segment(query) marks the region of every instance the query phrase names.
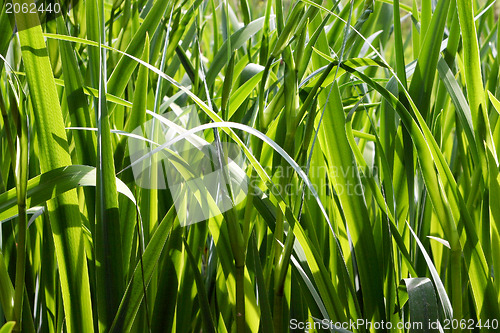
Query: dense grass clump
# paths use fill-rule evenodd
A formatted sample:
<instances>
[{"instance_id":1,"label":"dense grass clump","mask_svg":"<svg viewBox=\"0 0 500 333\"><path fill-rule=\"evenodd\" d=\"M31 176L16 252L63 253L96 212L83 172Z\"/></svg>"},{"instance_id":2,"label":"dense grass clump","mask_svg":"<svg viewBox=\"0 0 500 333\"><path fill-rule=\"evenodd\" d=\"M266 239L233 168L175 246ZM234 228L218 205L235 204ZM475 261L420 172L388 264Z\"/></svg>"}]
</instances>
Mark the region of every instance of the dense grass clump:
<instances>
[{"instance_id":1,"label":"dense grass clump","mask_svg":"<svg viewBox=\"0 0 500 333\"><path fill-rule=\"evenodd\" d=\"M500 330L500 110L498 5L493 1L451 0L400 2L396 0L317 1L115 0L46 1L31 13L32 0L0 0L0 316L1 332L255 332L316 331L349 332L492 332Z\"/></svg>"}]
</instances>

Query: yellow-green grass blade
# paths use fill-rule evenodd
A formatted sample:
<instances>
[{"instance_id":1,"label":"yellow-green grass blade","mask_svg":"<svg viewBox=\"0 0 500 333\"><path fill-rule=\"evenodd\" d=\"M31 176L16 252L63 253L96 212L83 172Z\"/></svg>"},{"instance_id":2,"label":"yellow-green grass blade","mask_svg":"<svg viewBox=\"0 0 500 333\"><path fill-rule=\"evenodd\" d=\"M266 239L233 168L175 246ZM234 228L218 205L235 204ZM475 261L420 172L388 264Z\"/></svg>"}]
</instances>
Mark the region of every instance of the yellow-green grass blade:
<instances>
[{"instance_id":1,"label":"yellow-green grass blade","mask_svg":"<svg viewBox=\"0 0 500 333\"><path fill-rule=\"evenodd\" d=\"M401 103L389 92L364 74L346 67L344 68L359 77L368 84L373 87L385 98L390 101L398 112L409 131L419 157L420 166L426 186L431 197L434 209L442 225L451 247L455 252L460 247L463 251L468 269L468 273L472 288L479 317L483 320L493 316L498 316L500 311L496 298L497 293L494 288L489 269L474 225L460 193L456 182L433 136L420 115L414 111L420 126L419 127ZM468 235L460 242L457 227L455 220L462 223L461 233ZM443 184L447 184L451 195L447 196L444 191ZM438 173L436 173L432 160L436 162ZM456 294L461 293L461 289L454 288ZM459 295L454 297L458 301ZM450 206L454 208L450 212ZM415 111L416 107L411 105ZM456 316L457 310L454 306Z\"/></svg>"},{"instance_id":2,"label":"yellow-green grass blade","mask_svg":"<svg viewBox=\"0 0 500 333\"><path fill-rule=\"evenodd\" d=\"M2 252L0 250L0 303L6 320L9 321L14 322L13 304L14 296L14 288L10 279L5 262L5 258ZM23 328L24 332L35 332L30 306L27 300L27 294L25 291L24 295L23 310L22 314Z\"/></svg>"},{"instance_id":3,"label":"yellow-green grass blade","mask_svg":"<svg viewBox=\"0 0 500 333\"><path fill-rule=\"evenodd\" d=\"M490 213L491 223L490 225L492 253L491 261L493 264L493 273L497 277L500 272L500 205L494 205L490 205ZM500 201L500 187L499 170L492 152L488 149L489 175L490 179L489 190L489 202L492 203ZM499 279L495 279L494 281L497 292L500 289L500 283ZM500 304L500 292L497 296Z\"/></svg>"},{"instance_id":4,"label":"yellow-green grass blade","mask_svg":"<svg viewBox=\"0 0 500 333\"><path fill-rule=\"evenodd\" d=\"M132 277L123 296L121 303L112 325L110 332L128 332L130 331L144 297L145 288L147 289L149 285L157 264L173 228L178 224L178 220L175 215L175 210L172 206L168 213L161 222L153 235L144 252L140 263L134 269Z\"/></svg>"},{"instance_id":5,"label":"yellow-green grass blade","mask_svg":"<svg viewBox=\"0 0 500 333\"><path fill-rule=\"evenodd\" d=\"M12 111L17 113L17 145L16 168L16 191L18 211L18 217L17 221L18 229L17 236L15 288L14 299L14 318L16 322L15 331L22 331L22 321L23 299L25 287L26 267L26 257L27 245L26 245L28 222L27 217L26 202L29 161L29 140L28 123L29 121L26 98L22 92L17 106L11 105Z\"/></svg>"},{"instance_id":6,"label":"yellow-green grass blade","mask_svg":"<svg viewBox=\"0 0 500 333\"><path fill-rule=\"evenodd\" d=\"M335 81L328 100L324 99L328 106L324 116L319 138L330 170L340 170L332 174L332 185L339 198L344 216L351 235L357 262L362 292L366 296L364 304L364 311L365 319L377 321L385 317L385 308L382 301L382 280L372 230L365 201L362 194L353 190L357 186L362 186L359 177L359 172L345 132L345 119L339 89Z\"/></svg>"},{"instance_id":7,"label":"yellow-green grass blade","mask_svg":"<svg viewBox=\"0 0 500 333\"><path fill-rule=\"evenodd\" d=\"M13 302L14 296L14 289L5 264L5 260L2 252L0 252L0 303L2 307L3 314L6 320L14 320Z\"/></svg>"},{"instance_id":8,"label":"yellow-green grass blade","mask_svg":"<svg viewBox=\"0 0 500 333\"><path fill-rule=\"evenodd\" d=\"M10 321L6 323L0 328L0 333L10 333L14 329L15 323L14 321Z\"/></svg>"},{"instance_id":9,"label":"yellow-green grass blade","mask_svg":"<svg viewBox=\"0 0 500 333\"><path fill-rule=\"evenodd\" d=\"M203 320L204 331L216 333L215 332L214 322L205 288L206 288L194 257L188 244L185 239L183 239L185 248L187 253L188 259L192 269L198 293L198 301L200 304L200 309Z\"/></svg>"},{"instance_id":10,"label":"yellow-green grass blade","mask_svg":"<svg viewBox=\"0 0 500 333\"><path fill-rule=\"evenodd\" d=\"M96 168L89 166L75 165L65 167L57 168L37 176L29 180L27 184L27 208L38 206L67 192L78 187L85 186L96 187ZM4 193L0 194L0 221L7 220L18 214L16 202L16 190L13 188ZM128 187L122 181L117 178L116 180L118 192L126 196L132 203L136 204L134 196Z\"/></svg>"},{"instance_id":11,"label":"yellow-green grass blade","mask_svg":"<svg viewBox=\"0 0 500 333\"><path fill-rule=\"evenodd\" d=\"M0 251L0 259L2 260L0 264L0 282L2 290L0 304L2 305L2 309L7 309L4 313L6 320L14 322L13 306L14 298L14 288L11 281L7 271L7 267L6 267L3 254ZM28 332L30 333L35 332L35 327L33 322L33 318L26 289L22 289L24 290L23 298L22 323L22 332Z\"/></svg>"},{"instance_id":12,"label":"yellow-green grass blade","mask_svg":"<svg viewBox=\"0 0 500 333\"><path fill-rule=\"evenodd\" d=\"M431 103L431 98L436 69L439 57L440 48L446 21L450 0L443 0L438 3L430 22L429 33L425 34L425 38L422 43L414 74L413 75L409 89L409 93L424 119L427 119ZM422 14L422 20L424 20L424 11ZM422 30L421 35L423 36Z\"/></svg>"},{"instance_id":13,"label":"yellow-green grass blade","mask_svg":"<svg viewBox=\"0 0 500 333\"><path fill-rule=\"evenodd\" d=\"M61 110L53 76L41 28L36 14L26 13L16 13L16 20L18 27L24 65L34 110L41 171L45 172L71 164ZM83 331L88 332L93 332L92 313L86 256L84 250L82 229L76 191L72 190L63 194L47 205L52 227L63 298L67 329L71 332ZM20 5L20 0L14 2Z\"/></svg>"},{"instance_id":14,"label":"yellow-green grass blade","mask_svg":"<svg viewBox=\"0 0 500 333\"><path fill-rule=\"evenodd\" d=\"M346 125L346 133L352 150L357 162L361 166L360 171L365 177L372 191L376 201L380 208L388 217L391 234L400 250L402 257L405 262L410 273L413 277L417 275L413 266L410 256L403 239L397 227L393 212L390 210L392 198L391 192L393 193L392 185L389 179L384 180L385 196L375 181L374 175L370 174L369 168L354 138L353 132L350 121ZM389 174L387 162L383 164L382 168ZM381 147L380 142L376 136L377 146Z\"/></svg>"},{"instance_id":15,"label":"yellow-green grass blade","mask_svg":"<svg viewBox=\"0 0 500 333\"><path fill-rule=\"evenodd\" d=\"M136 33L127 47L125 53L138 57L141 55L143 47L143 42L148 32L150 36L153 36L155 31L158 27L167 7L172 2L166 1L156 1ZM122 56L113 71L108 81L108 88L110 93L119 96L123 93L128 82L128 81L123 78L129 78L132 74L137 64L127 57Z\"/></svg>"},{"instance_id":16,"label":"yellow-green grass blade","mask_svg":"<svg viewBox=\"0 0 500 333\"><path fill-rule=\"evenodd\" d=\"M475 131L481 168L483 173L483 179L487 180L488 168L485 152L484 144L496 154L496 150L494 146L487 113L487 106L485 98L485 93L483 85L480 55L477 34L474 17L472 0L457 0L457 6L464 52L463 55L465 83L467 90L467 94L472 116L472 121Z\"/></svg>"},{"instance_id":17,"label":"yellow-green grass blade","mask_svg":"<svg viewBox=\"0 0 500 333\"><path fill-rule=\"evenodd\" d=\"M68 107L70 111L71 123L73 127L94 127L91 119L89 110L88 99L84 92L84 80L82 74L78 66L76 57L72 47L72 43L60 40L59 46L61 53L61 59L63 70L63 80ZM80 131L74 136L75 140L77 158L76 163L86 165L95 165L96 150L95 143L91 133ZM56 20L58 33L62 35L69 35L63 18L60 15Z\"/></svg>"},{"instance_id":18,"label":"yellow-green grass blade","mask_svg":"<svg viewBox=\"0 0 500 333\"><path fill-rule=\"evenodd\" d=\"M141 65L139 72L133 99L132 107L125 125L125 131L130 133L136 128L146 123L147 97L149 86L149 70L145 67ZM133 252L133 239L136 228L136 220L137 207L130 202L121 199L119 203L120 209L120 216L122 216L122 221L121 225L123 242L122 243L123 249L122 249L125 267L128 267L128 263ZM114 152L115 160L115 165L120 168L129 161L129 153L127 147L127 138L123 137L119 142ZM149 36L147 34L144 48L143 59L146 63L149 59ZM134 178L130 171L123 175L122 179L127 183L131 182ZM105 96L109 102L108 95Z\"/></svg>"}]
</instances>

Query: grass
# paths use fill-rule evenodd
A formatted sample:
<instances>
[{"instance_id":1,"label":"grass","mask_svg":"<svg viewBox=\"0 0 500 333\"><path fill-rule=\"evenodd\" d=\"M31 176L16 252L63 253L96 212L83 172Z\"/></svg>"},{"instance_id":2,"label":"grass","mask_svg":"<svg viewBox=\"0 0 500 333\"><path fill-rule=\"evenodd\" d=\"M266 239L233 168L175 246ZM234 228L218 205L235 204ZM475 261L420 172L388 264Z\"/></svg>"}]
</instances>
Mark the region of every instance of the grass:
<instances>
[{"instance_id":1,"label":"grass","mask_svg":"<svg viewBox=\"0 0 500 333\"><path fill-rule=\"evenodd\" d=\"M499 28L497 3L471 0L373 1L224 1L82 0L60 15L7 14L11 1L0 0L0 267L0 332L159 332L282 332L286 331L437 332L442 328L458 332L495 332L500 324L500 187L499 166L500 150ZM33 0L13 0L14 4L31 4Z\"/></svg>"}]
</instances>

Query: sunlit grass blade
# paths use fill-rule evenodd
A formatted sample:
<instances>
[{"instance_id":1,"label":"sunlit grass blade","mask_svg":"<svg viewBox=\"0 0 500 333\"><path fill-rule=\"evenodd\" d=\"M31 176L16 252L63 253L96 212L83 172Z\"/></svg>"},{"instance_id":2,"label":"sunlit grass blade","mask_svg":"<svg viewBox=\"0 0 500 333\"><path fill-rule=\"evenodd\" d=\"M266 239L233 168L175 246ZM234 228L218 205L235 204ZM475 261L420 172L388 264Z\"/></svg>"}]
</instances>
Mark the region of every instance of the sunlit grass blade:
<instances>
[{"instance_id":1,"label":"sunlit grass blade","mask_svg":"<svg viewBox=\"0 0 500 333\"><path fill-rule=\"evenodd\" d=\"M36 14L26 14L20 13L15 15L18 26L20 42L23 47L22 55L34 110L40 161L42 172L46 172L56 168L66 166L71 164L61 110L42 32ZM90 292L86 259L84 250L82 233L76 191L72 190L61 195L53 202L47 204L51 221L62 290L68 330L92 332L93 328ZM20 4L20 1L14 2Z\"/></svg>"},{"instance_id":2,"label":"sunlit grass blade","mask_svg":"<svg viewBox=\"0 0 500 333\"><path fill-rule=\"evenodd\" d=\"M119 308L112 325L110 332L115 332L130 331L137 313L144 297L144 286L147 288L170 233L175 223L175 209L172 207L162 221L150 241L142 257L142 262L135 267L134 272L123 297Z\"/></svg>"},{"instance_id":3,"label":"sunlit grass blade","mask_svg":"<svg viewBox=\"0 0 500 333\"><path fill-rule=\"evenodd\" d=\"M380 273L374 275L380 268L377 257L366 205L361 192L354 192L354 186L361 186L357 167L344 130L345 118L337 84L334 83L328 100L329 110L325 114L321 131L320 142L323 148L327 153L326 157L331 170L343 170L332 174L332 185L339 197L349 230L351 235L359 271L362 291L370 301L364 303L365 319L377 321L385 317L383 305L380 301L382 280L377 280ZM334 134L336 136L326 135L327 131Z\"/></svg>"}]
</instances>

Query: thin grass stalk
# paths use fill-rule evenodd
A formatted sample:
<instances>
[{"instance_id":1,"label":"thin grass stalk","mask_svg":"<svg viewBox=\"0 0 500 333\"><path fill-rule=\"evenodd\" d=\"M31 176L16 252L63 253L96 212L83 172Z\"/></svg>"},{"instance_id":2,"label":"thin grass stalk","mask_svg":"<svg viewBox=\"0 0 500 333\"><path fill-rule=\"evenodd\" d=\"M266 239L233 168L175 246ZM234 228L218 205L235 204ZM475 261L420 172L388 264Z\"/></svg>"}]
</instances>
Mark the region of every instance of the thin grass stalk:
<instances>
[{"instance_id":1,"label":"thin grass stalk","mask_svg":"<svg viewBox=\"0 0 500 333\"><path fill-rule=\"evenodd\" d=\"M451 288L452 298L451 300L453 309L453 318L459 321L463 319L462 314L462 300L463 296L462 281L462 264L461 266L462 258L462 252L461 248L451 250L451 269L450 271L452 284ZM460 328L454 328L452 332L461 332Z\"/></svg>"},{"instance_id":2,"label":"thin grass stalk","mask_svg":"<svg viewBox=\"0 0 500 333\"><path fill-rule=\"evenodd\" d=\"M16 323L13 331L22 332L22 317L23 303L25 284L26 250L27 224L26 202L27 198L27 189L29 161L29 144L28 121L23 98L19 108L13 108L19 110L18 134L17 139L18 141L16 165L16 185L18 212L18 230L16 268L15 284L14 303L14 318Z\"/></svg>"},{"instance_id":3,"label":"thin grass stalk","mask_svg":"<svg viewBox=\"0 0 500 333\"><path fill-rule=\"evenodd\" d=\"M6 133L8 147L10 155L12 161L15 161L15 155L16 157L13 139L13 135L11 131L11 128L9 119L5 103L2 92L1 88L0 90L0 110L2 114L3 123L4 123L3 129L5 130L5 135Z\"/></svg>"},{"instance_id":4,"label":"thin grass stalk","mask_svg":"<svg viewBox=\"0 0 500 333\"><path fill-rule=\"evenodd\" d=\"M274 300L274 328L275 332L283 332L283 303L285 279L289 266L291 250L294 240L293 232L289 230L286 239L286 245L283 247L284 232L285 224L283 212L277 207L276 216L276 226L274 234L276 242L275 245L275 267ZM282 127L278 131L277 135L285 135L284 149L291 155L293 155L296 128L297 126L297 115L298 111L297 98L298 85L296 76L297 72L292 55L291 48L286 47L283 53L286 66L285 71L284 93L285 95L285 106L283 115L285 119L286 126ZM287 173L281 175L279 185L281 191L287 188L287 185L291 178ZM287 170L287 162L281 158L281 170ZM286 193L282 192L281 196L286 197Z\"/></svg>"},{"instance_id":5,"label":"thin grass stalk","mask_svg":"<svg viewBox=\"0 0 500 333\"><path fill-rule=\"evenodd\" d=\"M239 333L243 333L246 331L245 308L245 292L244 288L245 272L245 259L246 255L244 245L245 247L245 240L244 242L242 231L234 211L234 208L227 211L224 215L228 227L229 241L234 258L236 287L236 306L235 310L236 322L236 331ZM224 178L226 180L225 184L230 184L227 177L226 172L223 172ZM230 190L228 185L226 189Z\"/></svg>"}]
</instances>

